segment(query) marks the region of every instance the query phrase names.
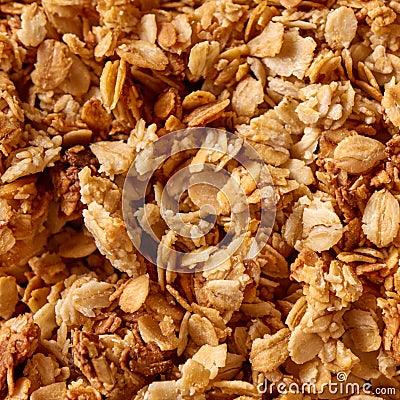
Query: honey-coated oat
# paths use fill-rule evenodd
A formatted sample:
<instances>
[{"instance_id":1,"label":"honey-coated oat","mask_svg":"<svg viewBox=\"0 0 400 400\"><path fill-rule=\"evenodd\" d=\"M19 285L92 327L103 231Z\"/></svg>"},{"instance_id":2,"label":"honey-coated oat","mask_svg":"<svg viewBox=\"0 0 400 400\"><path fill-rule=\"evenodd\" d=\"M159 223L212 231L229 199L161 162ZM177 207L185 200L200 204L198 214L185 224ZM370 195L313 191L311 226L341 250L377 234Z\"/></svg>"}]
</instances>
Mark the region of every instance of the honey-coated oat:
<instances>
[{"instance_id":1,"label":"honey-coated oat","mask_svg":"<svg viewBox=\"0 0 400 400\"><path fill-rule=\"evenodd\" d=\"M400 157L400 4L393 0L178 0L14 1L0 1L0 398L10 400L98 400L102 399L161 400L306 400L323 399L362 400L395 400L400 398ZM131 166L144 175L158 157L152 144L171 132L204 126L234 133L239 141L231 142L210 133L203 138L210 146L173 154L158 168L146 189L146 204L138 209L124 210L124 193L135 190L127 184ZM164 204L164 190L175 196L179 187L166 185L171 176L188 167L193 175L201 172L205 163L230 174L221 187L196 182L179 198L179 210L174 213ZM247 227L236 249L217 247L234 225L233 216L242 207L232 202L240 188L249 215ZM139 252L131 240L127 215L138 218L140 232L153 235L159 242L155 263ZM248 252L259 227L263 204L275 209L270 229L262 232L266 241L252 258ZM255 162L245 168L231 155L239 153L243 139L257 152L267 169L263 172ZM203 219L204 206L213 206L214 225L209 229ZM331 383L353 383L352 391L329 392ZM268 172L271 182L259 187ZM172 268L178 263L187 271Z\"/></svg>"}]
</instances>

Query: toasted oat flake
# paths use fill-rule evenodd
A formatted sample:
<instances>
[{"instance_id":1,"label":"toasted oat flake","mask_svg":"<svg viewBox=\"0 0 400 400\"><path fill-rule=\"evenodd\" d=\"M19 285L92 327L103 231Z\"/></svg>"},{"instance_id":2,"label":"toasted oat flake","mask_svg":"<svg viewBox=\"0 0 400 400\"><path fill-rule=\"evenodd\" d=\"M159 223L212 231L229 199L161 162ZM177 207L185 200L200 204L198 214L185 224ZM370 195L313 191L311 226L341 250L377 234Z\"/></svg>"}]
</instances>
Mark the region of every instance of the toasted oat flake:
<instances>
[{"instance_id":1,"label":"toasted oat flake","mask_svg":"<svg viewBox=\"0 0 400 400\"><path fill-rule=\"evenodd\" d=\"M190 53L188 65L189 70L193 74L194 78L198 79L201 77L205 77L210 70L214 64L218 56L220 51L220 47L219 43L215 41L209 42L205 41L197 44L192 48Z\"/></svg>"},{"instance_id":2,"label":"toasted oat flake","mask_svg":"<svg viewBox=\"0 0 400 400\"><path fill-rule=\"evenodd\" d=\"M119 303L122 310L126 312L133 313L137 311L144 303L149 292L149 276L146 274L133 279L127 283L127 284L124 288L119 300Z\"/></svg>"},{"instance_id":3,"label":"toasted oat flake","mask_svg":"<svg viewBox=\"0 0 400 400\"><path fill-rule=\"evenodd\" d=\"M139 67L146 68L150 68L156 70L164 70L168 63L168 59L160 48L155 44L142 40L133 40L124 45L119 46L116 51L119 56L130 64Z\"/></svg>"},{"instance_id":4,"label":"toasted oat flake","mask_svg":"<svg viewBox=\"0 0 400 400\"><path fill-rule=\"evenodd\" d=\"M0 277L0 317L7 319L11 317L15 310L16 305L18 301L18 290L16 280L14 277L10 276L4 277Z\"/></svg>"},{"instance_id":5,"label":"toasted oat flake","mask_svg":"<svg viewBox=\"0 0 400 400\"><path fill-rule=\"evenodd\" d=\"M398 389L400 357L400 278L399 259L400 74L399 37L400 6L397 1L208 0L204 1L116 0L81 1L75 0L3 1L0 5L0 343L0 398L27 400L128 399L259 400L265 396L280 400L308 400L325 396L306 391L310 384L321 392L346 374L348 382ZM143 178L164 155L171 154L150 176L143 197L127 177L135 170ZM336 393L343 400L377 400L386 395ZM277 393L279 387L290 388L304 386L304 393ZM187 170L191 176L186 182L169 181ZM190 133L204 131L201 148ZM161 138L172 138L165 150L156 145ZM267 383L276 390L271 395L259 393ZM153 251L157 266L146 258ZM218 172L226 174L226 181L216 179ZM228 141L224 131L235 133ZM141 242L142 253L132 244ZM238 184L243 194L238 202ZM127 192L135 198L126 202Z\"/></svg>"},{"instance_id":6,"label":"toasted oat flake","mask_svg":"<svg viewBox=\"0 0 400 400\"><path fill-rule=\"evenodd\" d=\"M264 57L262 60L269 70L272 75L288 77L293 75L301 80L304 76L306 71L312 60L314 51L316 47L316 42L310 37L303 38L296 30L284 33L282 46L279 53L275 56Z\"/></svg>"},{"instance_id":7,"label":"toasted oat flake","mask_svg":"<svg viewBox=\"0 0 400 400\"><path fill-rule=\"evenodd\" d=\"M362 221L363 223L362 228L368 239L378 247L383 247L389 244L397 235L399 229L400 219L400 207L397 199L388 191L383 189L377 192L374 192L368 201L364 211Z\"/></svg>"},{"instance_id":8,"label":"toasted oat flake","mask_svg":"<svg viewBox=\"0 0 400 400\"><path fill-rule=\"evenodd\" d=\"M386 158L385 150L385 146L377 140L367 137L359 135L355 135L353 136L349 136L339 143L334 152L334 157L339 167L352 174L356 174L365 172L373 167L382 160Z\"/></svg>"},{"instance_id":9,"label":"toasted oat flake","mask_svg":"<svg viewBox=\"0 0 400 400\"><path fill-rule=\"evenodd\" d=\"M271 372L278 368L285 361L289 354L288 346L290 335L290 331L285 328L280 330L273 335L264 335L264 338L258 338L253 341L250 356L250 361L254 370L260 372L266 373Z\"/></svg>"},{"instance_id":10,"label":"toasted oat flake","mask_svg":"<svg viewBox=\"0 0 400 400\"><path fill-rule=\"evenodd\" d=\"M271 57L275 56L280 52L282 45L283 41L284 27L281 23L270 22L263 31L262 33L251 40L247 43L250 53L250 55L261 58L266 57Z\"/></svg>"},{"instance_id":11,"label":"toasted oat flake","mask_svg":"<svg viewBox=\"0 0 400 400\"><path fill-rule=\"evenodd\" d=\"M357 28L357 20L353 10L348 7L341 6L328 14L326 22L325 31L325 38L331 48L335 50L349 47L356 34Z\"/></svg>"},{"instance_id":12,"label":"toasted oat flake","mask_svg":"<svg viewBox=\"0 0 400 400\"><path fill-rule=\"evenodd\" d=\"M384 95L382 101L382 105L384 108L386 114L389 119L396 127L400 126L400 113L399 109L400 99L400 85L395 83L393 79L385 86Z\"/></svg>"},{"instance_id":13,"label":"toasted oat flake","mask_svg":"<svg viewBox=\"0 0 400 400\"><path fill-rule=\"evenodd\" d=\"M330 201L324 202L317 198L315 198L303 212L303 239L302 244L304 247L308 247L315 251L320 251L327 250L336 244L342 236L343 228L338 215L336 214Z\"/></svg>"}]
</instances>

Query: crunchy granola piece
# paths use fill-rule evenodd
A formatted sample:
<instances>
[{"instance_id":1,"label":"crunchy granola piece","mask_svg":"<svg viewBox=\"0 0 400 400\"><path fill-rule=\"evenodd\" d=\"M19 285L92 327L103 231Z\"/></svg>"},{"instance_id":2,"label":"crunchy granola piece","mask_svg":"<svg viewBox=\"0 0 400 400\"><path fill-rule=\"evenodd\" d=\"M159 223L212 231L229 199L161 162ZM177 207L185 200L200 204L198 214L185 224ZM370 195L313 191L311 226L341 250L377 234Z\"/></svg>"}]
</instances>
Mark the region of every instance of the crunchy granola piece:
<instances>
[{"instance_id":1,"label":"crunchy granola piece","mask_svg":"<svg viewBox=\"0 0 400 400\"><path fill-rule=\"evenodd\" d=\"M352 340L357 349L363 352L370 352L379 349L382 340L380 334L378 326L370 312L357 309L353 309L346 312L344 318Z\"/></svg>"},{"instance_id":2,"label":"crunchy granola piece","mask_svg":"<svg viewBox=\"0 0 400 400\"><path fill-rule=\"evenodd\" d=\"M326 281L330 283L330 289L340 300L340 305L335 305L338 310L358 300L363 291L363 285L352 268L349 264L344 264L336 260L332 260L329 266L329 272L325 276Z\"/></svg>"},{"instance_id":3,"label":"crunchy granola piece","mask_svg":"<svg viewBox=\"0 0 400 400\"><path fill-rule=\"evenodd\" d=\"M387 246L397 235L399 229L400 219L400 207L397 199L388 191L384 189L373 193L369 199L364 211L362 220L363 224L362 227L363 231L369 240L379 247Z\"/></svg>"},{"instance_id":4,"label":"crunchy granola piece","mask_svg":"<svg viewBox=\"0 0 400 400\"><path fill-rule=\"evenodd\" d=\"M265 162L274 165L280 165L287 161L290 157L289 150L292 140L290 133L286 126L280 119L277 112L274 110L270 110L260 116L251 119L249 125L241 125L235 126L239 135L247 140L251 140L251 143L260 154Z\"/></svg>"},{"instance_id":5,"label":"crunchy granola piece","mask_svg":"<svg viewBox=\"0 0 400 400\"><path fill-rule=\"evenodd\" d=\"M120 361L123 368L141 374L148 376L149 375L156 375L167 371L172 365L172 361L166 358L169 352L162 352L158 346L153 341L148 344L144 344L140 338L135 337L135 342L128 347L121 355Z\"/></svg>"},{"instance_id":6,"label":"crunchy granola piece","mask_svg":"<svg viewBox=\"0 0 400 400\"><path fill-rule=\"evenodd\" d=\"M59 154L61 150L61 144L62 140L60 136L56 136L51 139L43 132L38 132L37 136L31 139L29 143L31 146L23 148L12 153L8 168L6 170L1 177L2 182L12 182L21 177L41 172L47 167L55 165L53 163L60 158Z\"/></svg>"},{"instance_id":7,"label":"crunchy granola piece","mask_svg":"<svg viewBox=\"0 0 400 400\"><path fill-rule=\"evenodd\" d=\"M179 14L170 22L165 22L161 24L160 31L158 35L157 40L160 46L171 53L175 53L179 55L189 47L192 43L191 38L192 32L192 28L187 14Z\"/></svg>"},{"instance_id":8,"label":"crunchy granola piece","mask_svg":"<svg viewBox=\"0 0 400 400\"><path fill-rule=\"evenodd\" d=\"M215 63L220 52L220 44L215 41L210 42L204 41L193 46L191 50L188 63L188 67L195 80L201 79L201 77L205 78Z\"/></svg>"},{"instance_id":9,"label":"crunchy granola piece","mask_svg":"<svg viewBox=\"0 0 400 400\"><path fill-rule=\"evenodd\" d=\"M394 126L399 127L400 125L400 114L399 110L400 98L400 85L398 82L396 85L394 77L385 87L384 95L382 101L382 105L387 116L389 120Z\"/></svg>"},{"instance_id":10,"label":"crunchy granola piece","mask_svg":"<svg viewBox=\"0 0 400 400\"><path fill-rule=\"evenodd\" d=\"M177 386L180 391L184 396L188 396L192 394L203 393L209 382L210 371L201 364L197 362L192 359L188 359L185 363L181 368L181 372L182 376L177 382Z\"/></svg>"},{"instance_id":11,"label":"crunchy granola piece","mask_svg":"<svg viewBox=\"0 0 400 400\"><path fill-rule=\"evenodd\" d=\"M84 167L78 174L81 190L82 202L85 204L97 203L103 206L107 212L114 212L118 209L121 196L118 186L116 185L108 179L92 176L92 170L88 167Z\"/></svg>"},{"instance_id":12,"label":"crunchy granola piece","mask_svg":"<svg viewBox=\"0 0 400 400\"><path fill-rule=\"evenodd\" d=\"M84 228L83 231L76 233L77 232L67 230L61 234L67 241L61 244L58 250L61 257L67 258L71 258L76 259L86 257L93 253L97 249L93 238Z\"/></svg>"},{"instance_id":13,"label":"crunchy granola piece","mask_svg":"<svg viewBox=\"0 0 400 400\"><path fill-rule=\"evenodd\" d=\"M13 234L15 242L12 248L5 252L0 252L0 264L8 271L12 274L25 269L28 260L33 256L41 253L46 242L49 232L43 228L43 224L48 214L48 209L51 198L50 193L46 192L41 184L35 184L37 181L37 176L29 176L31 177L22 178L12 183L4 185L0 188L0 198L5 199L10 208L6 207L4 215L5 221L13 230ZM7 243L11 244L8 238Z\"/></svg>"},{"instance_id":14,"label":"crunchy granola piece","mask_svg":"<svg viewBox=\"0 0 400 400\"><path fill-rule=\"evenodd\" d=\"M17 35L20 41L26 46L31 46L36 47L43 41L46 36L47 31L46 26L47 20L45 14L41 8L39 7L37 3L33 3L30 5L25 7L24 11L21 16L22 23L21 25L21 29L17 31Z\"/></svg>"},{"instance_id":15,"label":"crunchy granola piece","mask_svg":"<svg viewBox=\"0 0 400 400\"><path fill-rule=\"evenodd\" d=\"M212 307L218 310L228 310L235 311L239 309L243 299L243 293L240 287L240 282L237 280L220 279L215 279L204 283L204 285L196 285L196 296L200 304L204 304Z\"/></svg>"},{"instance_id":16,"label":"crunchy granola piece","mask_svg":"<svg viewBox=\"0 0 400 400\"><path fill-rule=\"evenodd\" d=\"M367 13L369 21L368 21L371 25L374 31L379 31L379 27L384 27L389 25L394 22L396 18L396 14L394 10L388 6L384 5L382 1L373 1L367 6L368 13Z\"/></svg>"},{"instance_id":17,"label":"crunchy granola piece","mask_svg":"<svg viewBox=\"0 0 400 400\"><path fill-rule=\"evenodd\" d=\"M286 8L289 8L287 9L293 8L297 6L301 3L301 0L280 0L280 4Z\"/></svg>"},{"instance_id":18,"label":"crunchy granola piece","mask_svg":"<svg viewBox=\"0 0 400 400\"><path fill-rule=\"evenodd\" d=\"M342 6L328 13L325 29L325 38L329 45L333 50L349 47L356 34L357 28L357 19L352 8Z\"/></svg>"},{"instance_id":19,"label":"crunchy granola piece","mask_svg":"<svg viewBox=\"0 0 400 400\"><path fill-rule=\"evenodd\" d=\"M8 156L12 150L12 149L17 147L22 137L22 132L21 125L19 121L3 112L0 112L0 151L6 156Z\"/></svg>"},{"instance_id":20,"label":"crunchy granola piece","mask_svg":"<svg viewBox=\"0 0 400 400\"><path fill-rule=\"evenodd\" d=\"M232 109L240 116L246 116L250 117L254 115L257 107L260 104L264 101L264 93L262 83L258 80L251 77L247 77L239 82L232 96Z\"/></svg>"},{"instance_id":21,"label":"crunchy granola piece","mask_svg":"<svg viewBox=\"0 0 400 400\"><path fill-rule=\"evenodd\" d=\"M81 399L90 400L101 400L101 393L91 386L85 386L83 379L79 379L76 381L74 381L69 384L62 400L77 400Z\"/></svg>"},{"instance_id":22,"label":"crunchy granola piece","mask_svg":"<svg viewBox=\"0 0 400 400\"><path fill-rule=\"evenodd\" d=\"M57 88L67 77L71 69L73 62L68 47L62 43L52 39L47 39L39 46L37 56L37 61L35 65L35 69L31 74L33 83L44 90L51 90Z\"/></svg>"},{"instance_id":23,"label":"crunchy granola piece","mask_svg":"<svg viewBox=\"0 0 400 400\"><path fill-rule=\"evenodd\" d=\"M74 364L80 369L83 374L89 381L93 387L103 393L110 391L114 386L116 384L115 377L116 368L114 364L109 362L104 355L104 345L99 341L99 336L92 333L89 333L74 331L73 336L73 354Z\"/></svg>"},{"instance_id":24,"label":"crunchy granola piece","mask_svg":"<svg viewBox=\"0 0 400 400\"><path fill-rule=\"evenodd\" d=\"M154 112L156 116L162 120L167 120L169 116L173 115L174 116L179 119L183 118L182 117L182 109L181 104L180 97L177 90L173 88L170 88L160 94L154 106Z\"/></svg>"},{"instance_id":25,"label":"crunchy granola piece","mask_svg":"<svg viewBox=\"0 0 400 400\"><path fill-rule=\"evenodd\" d=\"M36 390L31 394L30 399L35 400L46 400L50 398L62 398L66 391L66 386L65 382L58 382L48 385L44 386Z\"/></svg>"},{"instance_id":26,"label":"crunchy granola piece","mask_svg":"<svg viewBox=\"0 0 400 400\"><path fill-rule=\"evenodd\" d=\"M294 159L290 159L281 167L289 169L290 173L289 178L295 179L298 182L305 185L310 185L314 183L314 176L312 171L310 167L306 166L303 160Z\"/></svg>"},{"instance_id":27,"label":"crunchy granola piece","mask_svg":"<svg viewBox=\"0 0 400 400\"><path fill-rule=\"evenodd\" d=\"M37 347L40 335L40 328L33 321L32 314L27 313L8 320L1 323L0 330L0 388L7 382L9 393L13 393L14 385L14 368L23 362L33 354Z\"/></svg>"},{"instance_id":28,"label":"crunchy granola piece","mask_svg":"<svg viewBox=\"0 0 400 400\"><path fill-rule=\"evenodd\" d=\"M311 360L319 353L323 346L323 342L321 338L318 334L304 332L302 326L297 326L291 334L290 339L288 345L289 354L291 358L295 363L299 364L303 364Z\"/></svg>"},{"instance_id":29,"label":"crunchy granola piece","mask_svg":"<svg viewBox=\"0 0 400 400\"><path fill-rule=\"evenodd\" d=\"M83 146L78 145L68 149L65 153L52 169L51 168L50 174L54 188L55 199L60 201L60 211L68 217L72 219L78 215L80 216L83 206L80 200L80 188L78 175L80 170L86 166L87 166L93 170L97 167L97 161L91 152L85 149Z\"/></svg>"},{"instance_id":30,"label":"crunchy granola piece","mask_svg":"<svg viewBox=\"0 0 400 400\"><path fill-rule=\"evenodd\" d=\"M182 102L182 106L184 109L191 110L212 102L213 102L217 99L213 93L206 91L198 90L200 91L194 91L189 94L184 98Z\"/></svg>"},{"instance_id":31,"label":"crunchy granola piece","mask_svg":"<svg viewBox=\"0 0 400 400\"><path fill-rule=\"evenodd\" d=\"M385 329L384 327L382 342L384 350L390 354L393 358L395 360L396 364L400 364L400 341L398 336L399 332L400 325L399 312L397 306L398 302L398 298L396 298L396 294L392 292L388 294L394 297L388 298L378 298L377 303L378 307L382 310L383 320L385 324Z\"/></svg>"},{"instance_id":32,"label":"crunchy granola piece","mask_svg":"<svg viewBox=\"0 0 400 400\"><path fill-rule=\"evenodd\" d=\"M123 291L119 299L119 304L121 308L124 312L134 313L142 306L146 299L149 292L149 284L150 282L148 273L146 274L130 280L124 287Z\"/></svg>"},{"instance_id":33,"label":"crunchy granola piece","mask_svg":"<svg viewBox=\"0 0 400 400\"><path fill-rule=\"evenodd\" d=\"M52 357L43 355L42 353L35 353L33 357L28 360L24 369L24 375L29 378L31 383L30 390L32 392L40 388L41 387L53 384L56 380L56 378L61 372L58 364Z\"/></svg>"},{"instance_id":34,"label":"crunchy granola piece","mask_svg":"<svg viewBox=\"0 0 400 400\"><path fill-rule=\"evenodd\" d=\"M108 132L110 130L112 119L111 115L107 113L102 105L100 100L96 98L91 98L83 105L82 110L81 118L88 126L93 132L99 133L101 137L104 137Z\"/></svg>"},{"instance_id":35,"label":"crunchy granola piece","mask_svg":"<svg viewBox=\"0 0 400 400\"><path fill-rule=\"evenodd\" d=\"M213 102L199 107L195 109L188 115L184 118L184 122L187 122L188 126L191 127L199 126L203 126L211 122L220 117L225 108L230 104L230 99L225 99L227 100L222 100Z\"/></svg>"},{"instance_id":36,"label":"crunchy granola piece","mask_svg":"<svg viewBox=\"0 0 400 400\"><path fill-rule=\"evenodd\" d=\"M218 375L218 370L226 365L227 351L227 344L222 344L218 346L214 347L205 344L194 354L192 359L197 362L201 363L204 367L210 371L209 379L213 379Z\"/></svg>"},{"instance_id":37,"label":"crunchy granola piece","mask_svg":"<svg viewBox=\"0 0 400 400\"><path fill-rule=\"evenodd\" d=\"M149 344L153 342L157 344L162 351L166 351L176 349L179 343L174 331L168 333L164 335L159 324L149 315L145 315L138 318L138 327L140 334L142 338L145 343Z\"/></svg>"},{"instance_id":38,"label":"crunchy granola piece","mask_svg":"<svg viewBox=\"0 0 400 400\"><path fill-rule=\"evenodd\" d=\"M97 246L101 253L105 255L110 261L114 267L127 274L134 277L140 274L140 264L138 260L136 252L127 232L125 223L121 217L117 216L111 216L109 212L101 205L97 203L90 203L87 210L84 210L83 213L85 224L88 230L93 236Z\"/></svg>"},{"instance_id":39,"label":"crunchy granola piece","mask_svg":"<svg viewBox=\"0 0 400 400\"><path fill-rule=\"evenodd\" d=\"M102 72L100 79L100 91L102 102L106 110L110 112L110 111L114 110L120 98L125 80L126 76L126 64L124 60L116 60L115 62L109 61L106 64Z\"/></svg>"},{"instance_id":40,"label":"crunchy granola piece","mask_svg":"<svg viewBox=\"0 0 400 400\"><path fill-rule=\"evenodd\" d=\"M290 337L290 330L284 327L273 335L266 334L263 338L256 338L252 344L250 356L250 360L253 370L258 372L267 373L276 370L279 366L283 364L289 355L288 345Z\"/></svg>"},{"instance_id":41,"label":"crunchy granola piece","mask_svg":"<svg viewBox=\"0 0 400 400\"><path fill-rule=\"evenodd\" d=\"M66 266L59 255L52 253L47 252L38 257L34 257L30 259L28 263L34 273L42 279L45 283L50 284L54 284L63 279L67 277Z\"/></svg>"},{"instance_id":42,"label":"crunchy granola piece","mask_svg":"<svg viewBox=\"0 0 400 400\"><path fill-rule=\"evenodd\" d=\"M321 123L324 128L336 129L342 126L352 111L355 104L355 92L350 82L346 81L343 83L333 82L328 85L315 84L307 86L304 88L300 89L300 98L304 101L297 106L296 111L300 120L306 124L314 124Z\"/></svg>"},{"instance_id":43,"label":"crunchy granola piece","mask_svg":"<svg viewBox=\"0 0 400 400\"><path fill-rule=\"evenodd\" d=\"M310 203L308 200L308 205L303 212L303 226L301 247L308 247L315 251L320 251L327 250L336 244L341 239L343 232L343 227L340 220L333 207L331 201L323 201L316 197ZM307 198L303 199L307 202Z\"/></svg>"},{"instance_id":44,"label":"crunchy granola piece","mask_svg":"<svg viewBox=\"0 0 400 400\"><path fill-rule=\"evenodd\" d=\"M7 396L6 400L28 400L29 398L29 391L31 383L30 382L28 378L22 377L18 379L17 379L14 385L14 389L10 396Z\"/></svg>"},{"instance_id":45,"label":"crunchy granola piece","mask_svg":"<svg viewBox=\"0 0 400 400\"><path fill-rule=\"evenodd\" d=\"M283 43L280 51L276 56L263 58L262 61L270 71L272 75L276 75L288 77L292 75L302 80L313 58L313 54L316 47L316 42L310 37L303 38L299 34L298 30L292 30L294 31L285 32L283 38Z\"/></svg>"},{"instance_id":46,"label":"crunchy granola piece","mask_svg":"<svg viewBox=\"0 0 400 400\"><path fill-rule=\"evenodd\" d=\"M14 312L19 299L17 285L15 277L11 276L4 276L0 278L0 317L6 319L10 318Z\"/></svg>"},{"instance_id":47,"label":"crunchy granola piece","mask_svg":"<svg viewBox=\"0 0 400 400\"><path fill-rule=\"evenodd\" d=\"M211 346L216 346L219 344L217 335L215 329L209 319L208 319L197 314L193 314L190 318L188 322L189 334L194 342L199 346L207 344Z\"/></svg>"},{"instance_id":48,"label":"crunchy granola piece","mask_svg":"<svg viewBox=\"0 0 400 400\"><path fill-rule=\"evenodd\" d=\"M66 283L66 288L62 293L62 298L57 301L56 308L56 318L59 325L63 322L70 326L84 324L87 318L92 318L101 313L101 310L109 306L112 302L108 299L114 290L114 285L104 282L100 282L95 278L88 276L75 277L73 274Z\"/></svg>"},{"instance_id":49,"label":"crunchy granola piece","mask_svg":"<svg viewBox=\"0 0 400 400\"><path fill-rule=\"evenodd\" d=\"M116 50L117 54L124 60L130 64L138 67L145 68L149 68L157 71L161 71L165 69L169 63L168 59L162 50L155 44L142 40L132 40L125 44L120 45Z\"/></svg>"},{"instance_id":50,"label":"crunchy granola piece","mask_svg":"<svg viewBox=\"0 0 400 400\"><path fill-rule=\"evenodd\" d=\"M91 150L100 162L100 166L99 173L104 172L112 178L116 175L127 172L133 160L134 155L132 146L122 141L103 141L94 143L90 146Z\"/></svg>"},{"instance_id":51,"label":"crunchy granola piece","mask_svg":"<svg viewBox=\"0 0 400 400\"><path fill-rule=\"evenodd\" d=\"M358 174L366 172L377 164L382 160L386 158L385 150L385 146L377 140L367 137L359 135L352 136L349 136L342 140L334 150L334 158L338 166L347 172L353 174Z\"/></svg>"},{"instance_id":52,"label":"crunchy granola piece","mask_svg":"<svg viewBox=\"0 0 400 400\"><path fill-rule=\"evenodd\" d=\"M268 24L261 33L261 34L255 37L247 43L249 49L250 55L261 58L266 57L274 57L280 52L283 42L284 28L283 24L279 23L269 22Z\"/></svg>"},{"instance_id":53,"label":"crunchy granola piece","mask_svg":"<svg viewBox=\"0 0 400 400\"><path fill-rule=\"evenodd\" d=\"M354 366L360 362L359 358L353 354L351 350L344 345L340 340L332 340L332 339L325 343L323 349L319 352L319 357L324 365L328 370L334 373L343 372L349 372Z\"/></svg>"},{"instance_id":54,"label":"crunchy granola piece","mask_svg":"<svg viewBox=\"0 0 400 400\"><path fill-rule=\"evenodd\" d=\"M167 400L174 400L178 398L178 392L177 385L175 381L155 381L150 384L146 392L146 399L151 400L156 400L160 399Z\"/></svg>"}]
</instances>

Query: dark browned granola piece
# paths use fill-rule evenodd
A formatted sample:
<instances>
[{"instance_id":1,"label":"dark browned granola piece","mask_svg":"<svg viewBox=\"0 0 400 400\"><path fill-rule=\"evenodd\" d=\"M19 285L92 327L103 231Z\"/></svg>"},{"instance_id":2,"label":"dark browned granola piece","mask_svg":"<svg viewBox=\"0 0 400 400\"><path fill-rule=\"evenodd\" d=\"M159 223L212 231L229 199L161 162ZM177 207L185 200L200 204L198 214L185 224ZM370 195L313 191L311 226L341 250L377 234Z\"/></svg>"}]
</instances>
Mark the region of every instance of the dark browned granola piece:
<instances>
[{"instance_id":1,"label":"dark browned granola piece","mask_svg":"<svg viewBox=\"0 0 400 400\"><path fill-rule=\"evenodd\" d=\"M64 155L54 168L52 168L50 173L54 189L54 198L60 202L60 212L69 218L67 219L75 219L80 216L80 214L83 208L83 204L80 201L80 188L78 174L83 167L88 166L95 172L98 167L98 161L90 150L86 149L82 145L77 145L67 150Z\"/></svg>"},{"instance_id":2,"label":"dark browned granola piece","mask_svg":"<svg viewBox=\"0 0 400 400\"><path fill-rule=\"evenodd\" d=\"M37 347L40 336L40 329L38 325L34 323L32 314L27 313L1 323L0 328L0 388L4 386L7 380L9 394L12 393L14 388L14 368L23 362L33 354Z\"/></svg>"}]
</instances>

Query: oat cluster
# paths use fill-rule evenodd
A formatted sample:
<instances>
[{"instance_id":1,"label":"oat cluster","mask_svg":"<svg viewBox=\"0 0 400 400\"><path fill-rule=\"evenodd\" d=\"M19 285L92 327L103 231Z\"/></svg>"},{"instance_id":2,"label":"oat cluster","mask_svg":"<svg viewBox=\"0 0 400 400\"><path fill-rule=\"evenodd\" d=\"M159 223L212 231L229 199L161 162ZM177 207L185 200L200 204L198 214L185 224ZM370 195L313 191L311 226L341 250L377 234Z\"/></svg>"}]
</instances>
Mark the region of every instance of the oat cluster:
<instances>
[{"instance_id":1,"label":"oat cluster","mask_svg":"<svg viewBox=\"0 0 400 400\"><path fill-rule=\"evenodd\" d=\"M395 388L398 394L382 396L342 394L341 399L361 400L398 399L400 395L400 204L400 3L395 0L117 0L50 0L18 2L3 0L0 9L0 398L12 400L86 399L181 400L307 400L327 397L311 394L258 393L257 386L267 381L276 384L313 383L319 390L345 372L349 382ZM231 205L222 193L193 187L182 200L181 211L194 226L198 222L200 205L212 201L217 211L217 224L206 236L193 239L178 236L161 220L160 193L169 177L194 160L224 167L244 190L252 217L247 238L235 254L215 269L188 274L159 269L136 252L127 232L121 209L122 189L130 164L141 156L146 169L147 146L163 135L183 128L208 126L233 132L250 143L263 159L273 179L277 213L275 223L267 244L254 259L246 259L248 241L256 233L261 195L245 168L217 152L197 151L170 158L154 175L145 207L149 225L165 246L191 254L192 268L208 260L195 255L216 245L230 226Z\"/></svg>"}]
</instances>

